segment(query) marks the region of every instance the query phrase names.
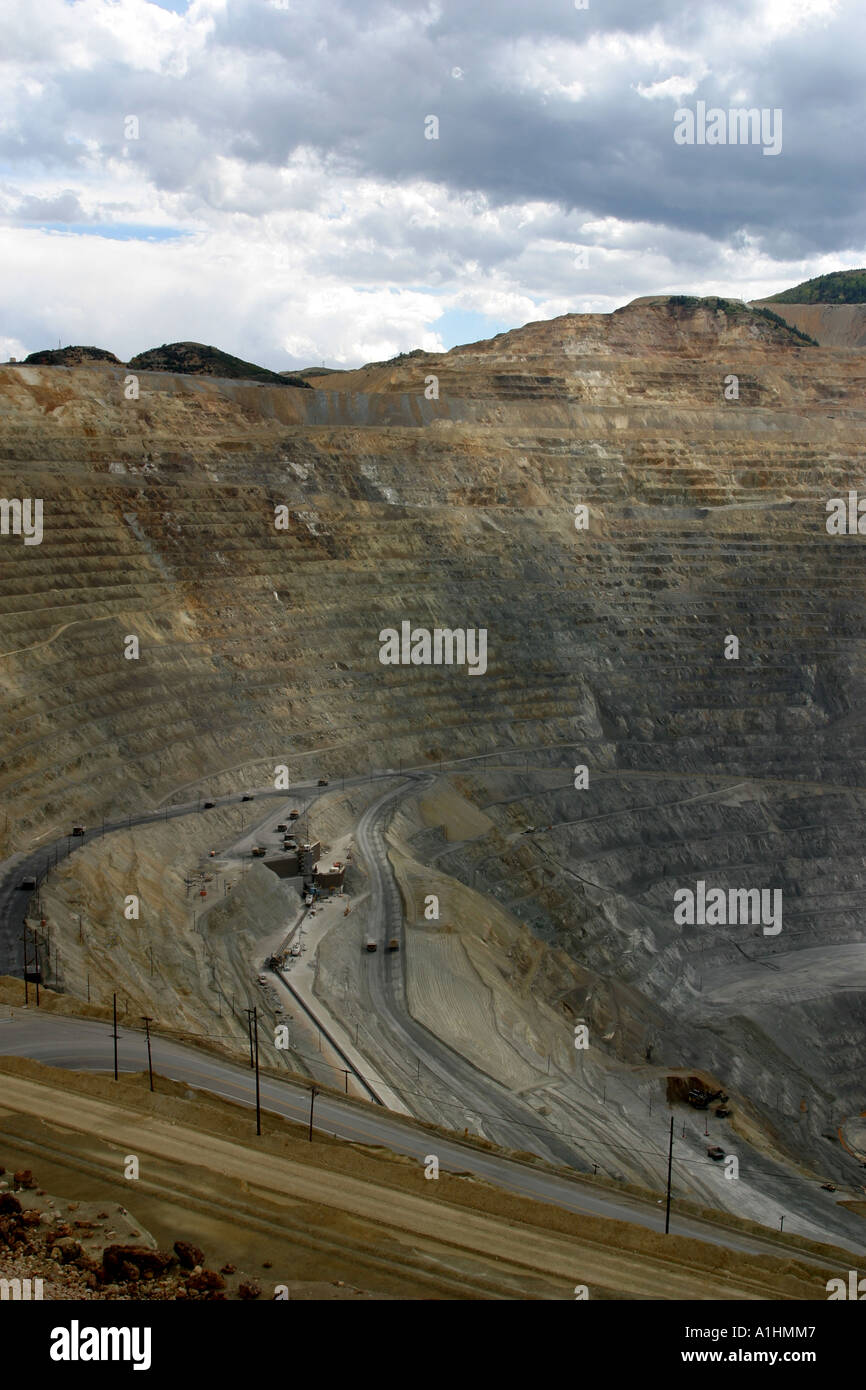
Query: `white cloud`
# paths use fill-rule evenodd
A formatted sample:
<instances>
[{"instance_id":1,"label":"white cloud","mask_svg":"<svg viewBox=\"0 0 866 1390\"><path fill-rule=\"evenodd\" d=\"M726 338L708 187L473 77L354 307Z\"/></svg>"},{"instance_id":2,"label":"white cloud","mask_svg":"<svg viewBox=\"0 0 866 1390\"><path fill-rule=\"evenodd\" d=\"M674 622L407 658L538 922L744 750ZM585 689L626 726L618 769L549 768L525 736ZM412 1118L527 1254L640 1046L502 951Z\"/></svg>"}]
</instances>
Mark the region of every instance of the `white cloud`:
<instances>
[{"instance_id":1,"label":"white cloud","mask_svg":"<svg viewBox=\"0 0 866 1390\"><path fill-rule=\"evenodd\" d=\"M144 0L40 0L39 25L19 0L1 0L0 152L6 171L0 194L8 341L28 350L75 338L127 354L172 338L201 338L273 366L300 365L305 358L349 364L441 340L440 314L485 315L498 326L589 305L611 308L637 294L663 289L765 292L792 272L800 279L866 240L862 195L850 171L855 145L839 133L861 127L858 71L865 22L857 9L831 0L735 0L731 7L681 7L666 1L618 26L601 5L585 26L557 0L536 0L532 7L491 7L448 0L421 8L401 0L324 0L280 9L262 0L193 0L183 15ZM760 161L684 160L671 139L670 111L694 92L728 106L740 93L768 105L784 75L786 159L770 183ZM189 235L157 244L41 233L35 219L173 229ZM441 141L423 140L423 115L439 110ZM125 115L140 116L141 139L125 137ZM587 269L574 267L575 247L589 247Z\"/></svg>"},{"instance_id":2,"label":"white cloud","mask_svg":"<svg viewBox=\"0 0 866 1390\"><path fill-rule=\"evenodd\" d=\"M698 85L698 77L681 75L672 76L648 85L641 83L636 84L635 89L641 97L650 100L656 100L663 99L678 102L685 96L694 92Z\"/></svg>"}]
</instances>

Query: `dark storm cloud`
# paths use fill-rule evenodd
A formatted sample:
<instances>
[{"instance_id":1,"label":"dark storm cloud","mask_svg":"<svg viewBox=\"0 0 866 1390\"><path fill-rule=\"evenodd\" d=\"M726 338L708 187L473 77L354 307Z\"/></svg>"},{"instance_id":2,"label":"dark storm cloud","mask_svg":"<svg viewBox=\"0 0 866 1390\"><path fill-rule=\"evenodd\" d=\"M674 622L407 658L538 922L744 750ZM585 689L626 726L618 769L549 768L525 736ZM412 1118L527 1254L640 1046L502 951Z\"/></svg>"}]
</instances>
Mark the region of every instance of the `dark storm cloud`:
<instances>
[{"instance_id":1,"label":"dark storm cloud","mask_svg":"<svg viewBox=\"0 0 866 1390\"><path fill-rule=\"evenodd\" d=\"M863 22L854 6L845 7L830 21L779 33L752 46L747 40L762 6L744 2L717 9L678 4L604 4L583 12L551 0L529 6L448 3L438 7L327 3L285 11L250 0L227 8L211 40L257 81L230 81L215 90L202 72L185 83L189 109L225 152L242 160L282 165L299 145L311 146L353 169L396 181L429 178L456 190L482 190L495 204L528 199L550 200L597 215L654 222L723 238L742 228L764 238L784 233L791 255L838 245L840 225L852 239L864 236L862 183L852 175L857 146L850 138L863 126ZM679 147L673 142L673 112L700 99L712 105L780 107L784 116L783 153L773 159L756 148ZM538 42L549 46L552 63L583 46L569 75L585 87L580 101L522 80L520 63ZM167 187L198 174L197 141L172 156L140 151ZM700 57L705 70L691 94L644 99L636 88L689 72L689 54ZM646 53L601 52L593 43L614 35L646 41ZM439 141L423 139L423 118L431 113L440 119Z\"/></svg>"},{"instance_id":2,"label":"dark storm cloud","mask_svg":"<svg viewBox=\"0 0 866 1390\"><path fill-rule=\"evenodd\" d=\"M302 146L334 161L332 167L401 182L427 178L456 191L481 190L493 204L538 199L591 213L728 237L741 227L762 238L784 235L789 254L830 249L844 237L863 239L864 209L861 181L853 176L864 115L863 76L864 22L854 5L839 6L835 17L766 35L761 0L738 0L719 9L667 0L648 6L617 0L580 10L562 0L520 6L451 0L440 5L384 4L377 0L325 1L282 9L266 0L240 0L213 14L212 31L171 70L141 67L109 50L86 68L55 70L41 92L25 94L16 122L0 141L3 155L53 165L82 163L85 140L96 140L104 158L123 156L166 192L189 191L207 206L226 207L213 167L218 156L279 168ZM673 142L673 112L700 99L710 104L783 108L784 152L774 159L755 148L680 147ZM693 92L646 99L637 89L692 73ZM141 117L141 139L124 142L123 117L131 112ZM423 120L430 113L440 118L440 139L424 140ZM34 56L21 31L22 57ZM581 84L578 100L568 93L571 83Z\"/></svg>"}]
</instances>

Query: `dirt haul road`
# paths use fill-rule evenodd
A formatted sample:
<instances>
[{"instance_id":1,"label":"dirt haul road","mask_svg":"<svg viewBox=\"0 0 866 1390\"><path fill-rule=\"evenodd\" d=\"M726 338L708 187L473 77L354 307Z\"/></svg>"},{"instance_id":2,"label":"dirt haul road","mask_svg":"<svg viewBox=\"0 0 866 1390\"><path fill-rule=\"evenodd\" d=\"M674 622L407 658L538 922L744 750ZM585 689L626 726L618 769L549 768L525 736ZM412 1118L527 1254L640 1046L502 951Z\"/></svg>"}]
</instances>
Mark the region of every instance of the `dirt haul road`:
<instances>
[{"instance_id":1,"label":"dirt haul road","mask_svg":"<svg viewBox=\"0 0 866 1390\"><path fill-rule=\"evenodd\" d=\"M377 923L380 952L372 958L366 979L379 1025L387 1027L392 1037L397 1039L406 1057L420 1060L422 1066L434 1074L465 1107L466 1126L472 1131L481 1133L501 1147L517 1150L530 1150L557 1163L580 1167L580 1157L566 1141L554 1135L539 1135L537 1116L505 1089L443 1043L411 1016L406 999L402 956L406 946L401 901L388 858L384 838L384 824L395 802L411 790L417 793L429 779L413 779L386 793L363 812L356 831L356 847L368 871L370 888L370 922ZM388 941L397 938L401 948L400 952L387 951ZM405 1097L411 1106L411 1095Z\"/></svg>"},{"instance_id":2,"label":"dirt haul road","mask_svg":"<svg viewBox=\"0 0 866 1390\"><path fill-rule=\"evenodd\" d=\"M327 1244L336 1212L339 1230L367 1241L367 1248L391 1250L396 1261L446 1273L453 1284L463 1274L468 1296L574 1298L578 1284L628 1298L711 1299L824 1298L826 1269L718 1252L682 1239L670 1238L664 1252L623 1248L636 1234L617 1223L592 1223L592 1234L582 1235L570 1226L576 1218L539 1208L534 1222L531 1203L521 1204L519 1220L471 1208L477 1194L467 1191L465 1206L438 1196L439 1183L425 1182L420 1168L413 1173L419 1192L407 1192L403 1183L372 1182L318 1164L315 1145L305 1162L236 1141L148 1112L127 1092L119 1104L18 1075L5 1074L1 1114L39 1115L48 1137L55 1127L87 1136L91 1147L111 1161L111 1150L138 1155L143 1180L157 1164L162 1172L168 1167L176 1200L186 1190L194 1200L217 1178L237 1193L237 1220L249 1220L251 1204L265 1217L270 1210L303 1220L309 1235L315 1237L320 1223ZM223 1216L232 1220L234 1203L230 1198ZM548 1229L558 1219L567 1224L563 1231ZM643 1233L644 1242L659 1242L660 1238Z\"/></svg>"}]
</instances>

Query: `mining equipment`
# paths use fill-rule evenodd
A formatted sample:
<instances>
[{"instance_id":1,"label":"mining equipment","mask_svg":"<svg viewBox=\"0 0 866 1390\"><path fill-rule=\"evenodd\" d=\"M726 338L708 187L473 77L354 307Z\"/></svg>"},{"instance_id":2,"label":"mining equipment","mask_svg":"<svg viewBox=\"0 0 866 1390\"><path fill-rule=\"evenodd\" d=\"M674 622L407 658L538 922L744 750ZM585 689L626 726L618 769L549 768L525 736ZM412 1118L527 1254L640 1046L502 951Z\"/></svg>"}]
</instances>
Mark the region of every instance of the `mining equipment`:
<instances>
[{"instance_id":1,"label":"mining equipment","mask_svg":"<svg viewBox=\"0 0 866 1390\"><path fill-rule=\"evenodd\" d=\"M395 936L388 940L386 949L390 952L395 952L399 950L399 938Z\"/></svg>"},{"instance_id":2,"label":"mining equipment","mask_svg":"<svg viewBox=\"0 0 866 1390\"><path fill-rule=\"evenodd\" d=\"M718 1101L723 1104L730 1098L720 1090L714 1092L710 1092L698 1087L690 1089L686 1100L697 1109L705 1109L713 1102Z\"/></svg>"},{"instance_id":3,"label":"mining equipment","mask_svg":"<svg viewBox=\"0 0 866 1390\"><path fill-rule=\"evenodd\" d=\"M74 826L71 831L71 835L75 837L85 836L85 828L82 826Z\"/></svg>"},{"instance_id":4,"label":"mining equipment","mask_svg":"<svg viewBox=\"0 0 866 1390\"><path fill-rule=\"evenodd\" d=\"M299 810L293 809L289 814L289 820L295 820L299 818Z\"/></svg>"},{"instance_id":5,"label":"mining equipment","mask_svg":"<svg viewBox=\"0 0 866 1390\"><path fill-rule=\"evenodd\" d=\"M37 881L35 877L31 876L24 876L19 883L19 889L33 892L37 886Z\"/></svg>"},{"instance_id":6,"label":"mining equipment","mask_svg":"<svg viewBox=\"0 0 866 1390\"><path fill-rule=\"evenodd\" d=\"M289 829L286 823L278 823L275 828L276 832L285 832Z\"/></svg>"},{"instance_id":7,"label":"mining equipment","mask_svg":"<svg viewBox=\"0 0 866 1390\"><path fill-rule=\"evenodd\" d=\"M203 804L203 809L210 809L214 808L215 804L214 800L206 800Z\"/></svg>"},{"instance_id":8,"label":"mining equipment","mask_svg":"<svg viewBox=\"0 0 866 1390\"><path fill-rule=\"evenodd\" d=\"M260 858L266 856L266 848L259 846L254 846L251 850L251 856Z\"/></svg>"},{"instance_id":9,"label":"mining equipment","mask_svg":"<svg viewBox=\"0 0 866 1390\"><path fill-rule=\"evenodd\" d=\"M725 1156L725 1151L718 1146L707 1147L708 1156L715 1161L721 1161Z\"/></svg>"},{"instance_id":10,"label":"mining equipment","mask_svg":"<svg viewBox=\"0 0 866 1390\"><path fill-rule=\"evenodd\" d=\"M329 785L328 779L324 778L318 778L318 786L325 786Z\"/></svg>"},{"instance_id":11,"label":"mining equipment","mask_svg":"<svg viewBox=\"0 0 866 1390\"><path fill-rule=\"evenodd\" d=\"M367 937L366 942L366 952L375 952L377 949L377 941L372 937Z\"/></svg>"}]
</instances>

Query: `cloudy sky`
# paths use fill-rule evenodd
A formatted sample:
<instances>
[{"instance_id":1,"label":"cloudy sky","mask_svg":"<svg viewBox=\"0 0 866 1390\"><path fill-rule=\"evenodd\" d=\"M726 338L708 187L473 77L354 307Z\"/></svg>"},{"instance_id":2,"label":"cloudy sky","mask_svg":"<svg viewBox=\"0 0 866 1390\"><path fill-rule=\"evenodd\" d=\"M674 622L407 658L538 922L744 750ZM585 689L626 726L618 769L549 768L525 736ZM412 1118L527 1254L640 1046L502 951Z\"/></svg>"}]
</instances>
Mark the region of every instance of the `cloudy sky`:
<instances>
[{"instance_id":1,"label":"cloudy sky","mask_svg":"<svg viewBox=\"0 0 866 1390\"><path fill-rule=\"evenodd\" d=\"M866 6L858 0L594 0L580 10L573 0L43 0L0 0L0 253L3 265L0 358L73 342L107 347L122 358L170 340L201 340L274 368L356 365L417 347L436 351L558 313L610 310L641 294L670 291L758 298L820 272L866 264L863 152L866 126ZM674 142L675 110L708 106L779 108L783 117L782 153L766 157L760 145L681 145Z\"/></svg>"}]
</instances>

